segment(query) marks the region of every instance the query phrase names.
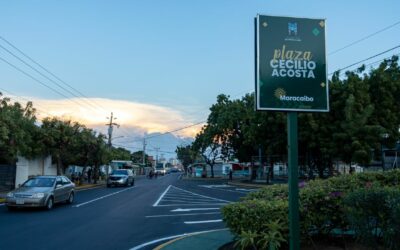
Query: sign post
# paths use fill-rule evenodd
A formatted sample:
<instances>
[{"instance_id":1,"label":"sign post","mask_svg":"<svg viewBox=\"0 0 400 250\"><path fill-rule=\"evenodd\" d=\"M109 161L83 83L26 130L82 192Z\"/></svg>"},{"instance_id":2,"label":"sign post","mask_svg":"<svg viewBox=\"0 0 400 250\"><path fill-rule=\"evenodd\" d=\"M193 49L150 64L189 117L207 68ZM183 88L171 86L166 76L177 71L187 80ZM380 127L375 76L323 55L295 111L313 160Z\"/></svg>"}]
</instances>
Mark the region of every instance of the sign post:
<instances>
[{"instance_id":1,"label":"sign post","mask_svg":"<svg viewBox=\"0 0 400 250\"><path fill-rule=\"evenodd\" d=\"M329 112L328 87L326 73L325 23L325 19L315 19L258 15L255 20L256 58L256 84L255 88L256 106L256 111L279 111L288 112L287 117L288 151L289 177L289 241L291 250L300 250L299 199L298 176L298 112Z\"/></svg>"}]
</instances>

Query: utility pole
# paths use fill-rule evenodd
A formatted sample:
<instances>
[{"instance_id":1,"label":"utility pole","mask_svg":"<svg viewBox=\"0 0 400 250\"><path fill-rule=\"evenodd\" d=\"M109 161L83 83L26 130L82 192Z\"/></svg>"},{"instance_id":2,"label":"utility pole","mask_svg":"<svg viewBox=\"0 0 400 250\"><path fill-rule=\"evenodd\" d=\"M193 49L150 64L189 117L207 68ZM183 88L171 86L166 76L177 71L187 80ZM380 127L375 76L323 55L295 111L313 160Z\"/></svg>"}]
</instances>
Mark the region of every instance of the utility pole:
<instances>
[{"instance_id":1,"label":"utility pole","mask_svg":"<svg viewBox=\"0 0 400 250\"><path fill-rule=\"evenodd\" d=\"M143 141L143 166L145 167L146 164L145 159L146 155L145 157L146 153L145 155L146 145L146 139L144 136Z\"/></svg>"},{"instance_id":2,"label":"utility pole","mask_svg":"<svg viewBox=\"0 0 400 250\"><path fill-rule=\"evenodd\" d=\"M156 151L156 166L158 162L158 153L160 149L160 147L156 147L154 148Z\"/></svg>"},{"instance_id":3,"label":"utility pole","mask_svg":"<svg viewBox=\"0 0 400 250\"><path fill-rule=\"evenodd\" d=\"M110 151L112 147L112 137L113 127L114 125L118 127L120 125L112 121L118 119L115 117L113 117L113 112L111 112L111 114L110 118L108 117L105 118L109 119L109 123L105 124L108 126L108 145ZM106 171L106 180L108 179L109 167L107 164Z\"/></svg>"},{"instance_id":4,"label":"utility pole","mask_svg":"<svg viewBox=\"0 0 400 250\"><path fill-rule=\"evenodd\" d=\"M118 118L114 117L113 116L113 112L111 112L111 114L110 118L106 117L108 118L106 119L110 119L108 124L106 124L108 127L108 145L111 149L112 143L112 137L113 127L114 125L118 127L119 127L119 124L118 124L114 122L113 123L113 119L115 120Z\"/></svg>"}]
</instances>

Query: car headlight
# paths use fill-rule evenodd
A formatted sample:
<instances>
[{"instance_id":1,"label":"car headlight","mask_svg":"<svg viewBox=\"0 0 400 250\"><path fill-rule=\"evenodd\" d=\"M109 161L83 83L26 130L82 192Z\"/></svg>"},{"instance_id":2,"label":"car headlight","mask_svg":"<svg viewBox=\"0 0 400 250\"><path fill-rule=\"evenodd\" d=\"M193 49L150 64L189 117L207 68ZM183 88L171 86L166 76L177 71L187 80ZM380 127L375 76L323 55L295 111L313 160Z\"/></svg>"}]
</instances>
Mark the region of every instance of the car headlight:
<instances>
[{"instance_id":1,"label":"car headlight","mask_svg":"<svg viewBox=\"0 0 400 250\"><path fill-rule=\"evenodd\" d=\"M14 196L15 195L11 192L10 192L8 193L7 194L7 198L13 198Z\"/></svg>"},{"instance_id":2,"label":"car headlight","mask_svg":"<svg viewBox=\"0 0 400 250\"><path fill-rule=\"evenodd\" d=\"M34 198L42 198L46 195L43 193L36 193L31 196Z\"/></svg>"}]
</instances>

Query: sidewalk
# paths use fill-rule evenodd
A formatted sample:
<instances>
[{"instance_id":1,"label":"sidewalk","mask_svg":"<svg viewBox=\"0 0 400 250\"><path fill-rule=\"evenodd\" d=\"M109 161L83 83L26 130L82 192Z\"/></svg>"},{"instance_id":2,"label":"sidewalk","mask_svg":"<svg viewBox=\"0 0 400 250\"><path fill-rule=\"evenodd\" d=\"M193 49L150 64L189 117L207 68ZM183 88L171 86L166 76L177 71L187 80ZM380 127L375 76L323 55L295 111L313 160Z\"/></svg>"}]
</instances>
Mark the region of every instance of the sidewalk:
<instances>
[{"instance_id":1,"label":"sidewalk","mask_svg":"<svg viewBox=\"0 0 400 250\"><path fill-rule=\"evenodd\" d=\"M184 250L188 249L193 250L215 250L224 245L232 241L234 237L228 229L222 229L208 232L203 232L191 234L172 240L161 245L155 248L154 250Z\"/></svg>"}]
</instances>

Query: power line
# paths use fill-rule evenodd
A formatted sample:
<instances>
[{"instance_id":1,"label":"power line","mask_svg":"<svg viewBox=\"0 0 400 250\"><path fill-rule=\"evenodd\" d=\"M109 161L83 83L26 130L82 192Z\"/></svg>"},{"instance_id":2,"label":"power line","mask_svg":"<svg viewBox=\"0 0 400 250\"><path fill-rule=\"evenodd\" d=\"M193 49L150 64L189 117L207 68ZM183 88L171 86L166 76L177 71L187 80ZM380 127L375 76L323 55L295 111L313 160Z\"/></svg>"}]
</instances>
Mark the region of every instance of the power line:
<instances>
[{"instance_id":1,"label":"power line","mask_svg":"<svg viewBox=\"0 0 400 250\"><path fill-rule=\"evenodd\" d=\"M342 71L353 66L357 65L361 63L369 60L376 57L389 52L400 47L400 45L397 45L397 46L374 55L362 60L355 63L353 63L343 68L336 70L333 72L328 74L328 75L332 75L336 72L338 71Z\"/></svg>"},{"instance_id":2,"label":"power line","mask_svg":"<svg viewBox=\"0 0 400 250\"><path fill-rule=\"evenodd\" d=\"M73 101L70 98L57 90L44 83L28 73L21 69L16 66L5 59L1 57L0 56L0 60L4 62L18 71L22 73L35 81L56 93L64 97L70 101Z\"/></svg>"},{"instance_id":3,"label":"power line","mask_svg":"<svg viewBox=\"0 0 400 250\"><path fill-rule=\"evenodd\" d=\"M180 128L170 131L155 135L147 137L146 139L149 139L161 136L168 134L169 134L182 130L192 127L199 125L204 123L206 121L200 121L202 122L198 122L194 124L190 125Z\"/></svg>"},{"instance_id":4,"label":"power line","mask_svg":"<svg viewBox=\"0 0 400 250\"><path fill-rule=\"evenodd\" d=\"M0 47L16 58L24 64L60 88L75 97L79 98L83 97L82 100L87 105L91 107L94 111L98 112L99 108L108 113L108 110L101 105L96 102L92 100L92 101L85 95L81 92L67 83L59 77L47 69L42 65L29 56L6 39L0 35L0 39L2 40L21 54L57 80L74 91L80 95L80 97L71 91L67 89L52 79L45 75L34 67L18 56L13 53L2 45ZM125 130L125 128L121 127L121 132L126 135L131 134ZM8 62L7 63L22 73L23 70L19 69L14 65ZM80 106L83 106L76 100L73 101ZM61 95L69 100L70 98L63 94ZM46 87L50 87L42 82L40 83L46 85ZM49 88L52 89L54 92L54 88ZM56 93L60 94L57 90ZM38 81L37 79L33 80ZM34 77L29 77L32 78Z\"/></svg>"},{"instance_id":5,"label":"power line","mask_svg":"<svg viewBox=\"0 0 400 250\"><path fill-rule=\"evenodd\" d=\"M384 54L393 50L400 47L400 45L399 45L392 48L377 54L369 57L365 59L352 64L343 68L336 70L332 73L328 74L331 75L337 71L341 71L348 68L361 63L367 61L380 55ZM198 125L206 122L207 121L204 121L200 122L187 126L177 129L160 134L159 134L152 136L147 137L147 139L165 135L165 134L169 134L172 133ZM382 61L381 59L380 61L374 62L376 63Z\"/></svg>"},{"instance_id":6,"label":"power line","mask_svg":"<svg viewBox=\"0 0 400 250\"><path fill-rule=\"evenodd\" d=\"M328 55L332 55L347 48L352 46L365 40L380 33L389 29L399 24L400 24L400 21L395 22L395 23L388 26L382 29L368 35L347 45L329 53Z\"/></svg>"},{"instance_id":7,"label":"power line","mask_svg":"<svg viewBox=\"0 0 400 250\"><path fill-rule=\"evenodd\" d=\"M29 100L23 97L19 96L16 95L9 91L4 89L5 88L0 88L1 91L7 93L12 96L13 96L13 98L18 100L17 98L21 99L27 102L31 102L31 100ZM50 116L51 116L53 115L44 110L46 108L39 106L41 105L35 104L34 105L42 108L44 109L41 109L34 107L34 109L43 113L45 113L49 115ZM10 99L12 98L10 97L9 97Z\"/></svg>"},{"instance_id":8,"label":"power line","mask_svg":"<svg viewBox=\"0 0 400 250\"><path fill-rule=\"evenodd\" d=\"M67 86L72 90L79 94L82 97L89 99L88 97L78 90L69 84L53 73L47 69L42 65L36 61L28 55L14 45L9 41L3 37L1 35L0 38L2 40L17 51L32 62L38 66L43 70L62 83L66 86ZM94 103L102 109L107 112L109 111L97 103L93 101L93 103ZM1 47L6 50L2 45ZM67 91L70 93L72 93L70 91L66 90ZM55 84L56 84L59 86L56 82Z\"/></svg>"},{"instance_id":9,"label":"power line","mask_svg":"<svg viewBox=\"0 0 400 250\"><path fill-rule=\"evenodd\" d=\"M37 73L51 82L63 90L75 97L80 98L80 97L64 87L52 79L42 73L25 61L3 46L1 44L0 47L1 48L16 58L25 65L32 69L33 70ZM85 100L87 99L82 99L84 102L90 106L95 108L97 112L97 107L94 106L90 103Z\"/></svg>"},{"instance_id":10,"label":"power line","mask_svg":"<svg viewBox=\"0 0 400 250\"><path fill-rule=\"evenodd\" d=\"M393 57L394 56L399 56L400 54L400 53L396 54L395 54L389 57L384 58L373 62L365 65L365 67L367 67L373 65L374 65L381 62L385 60L387 60ZM338 75L342 75L346 73L347 72L342 72ZM354 71L353 69L352 71Z\"/></svg>"}]
</instances>

